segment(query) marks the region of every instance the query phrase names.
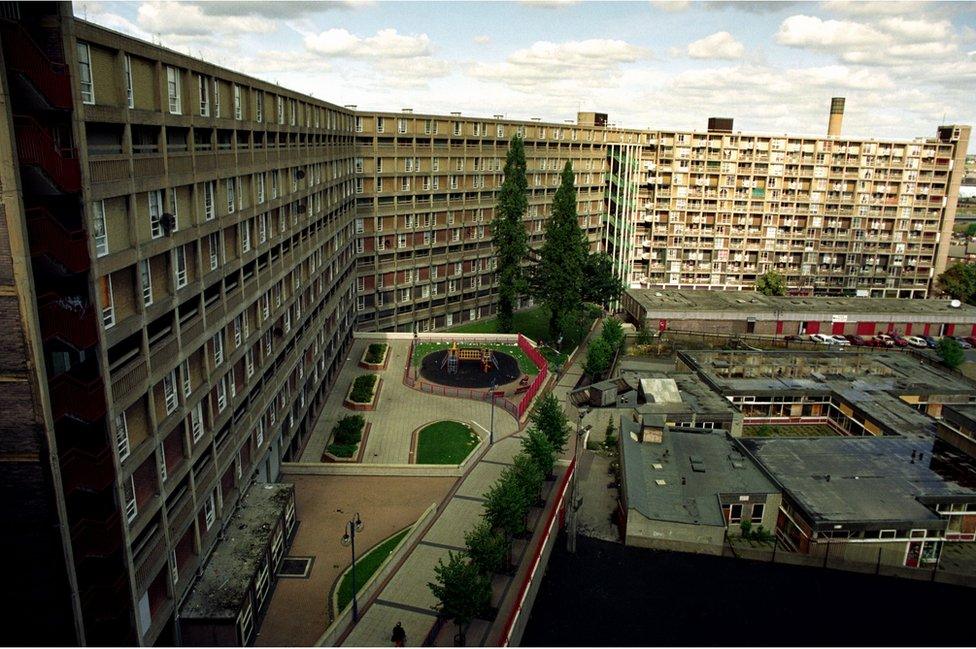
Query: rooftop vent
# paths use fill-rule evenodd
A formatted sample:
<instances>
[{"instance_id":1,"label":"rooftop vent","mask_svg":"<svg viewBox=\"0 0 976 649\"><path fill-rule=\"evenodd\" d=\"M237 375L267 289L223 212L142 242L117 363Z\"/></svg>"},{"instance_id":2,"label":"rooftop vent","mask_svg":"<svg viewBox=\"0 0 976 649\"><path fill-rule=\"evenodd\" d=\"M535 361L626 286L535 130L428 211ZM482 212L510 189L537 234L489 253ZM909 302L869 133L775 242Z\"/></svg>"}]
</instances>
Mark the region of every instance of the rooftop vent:
<instances>
[{"instance_id":1,"label":"rooftop vent","mask_svg":"<svg viewBox=\"0 0 976 649\"><path fill-rule=\"evenodd\" d=\"M666 481L661 479L657 479L656 478L655 483L657 486L664 486L666 485Z\"/></svg>"},{"instance_id":2,"label":"rooftop vent","mask_svg":"<svg viewBox=\"0 0 976 649\"><path fill-rule=\"evenodd\" d=\"M452 111L451 114L453 116L460 116L462 112L458 111Z\"/></svg>"},{"instance_id":3,"label":"rooftop vent","mask_svg":"<svg viewBox=\"0 0 976 649\"><path fill-rule=\"evenodd\" d=\"M495 119L502 119L504 116L501 114L496 114L492 116Z\"/></svg>"},{"instance_id":4,"label":"rooftop vent","mask_svg":"<svg viewBox=\"0 0 976 649\"><path fill-rule=\"evenodd\" d=\"M532 121L538 122L541 121L541 118L537 117L532 117L531 120Z\"/></svg>"},{"instance_id":5,"label":"rooftop vent","mask_svg":"<svg viewBox=\"0 0 976 649\"><path fill-rule=\"evenodd\" d=\"M413 113L413 109L411 108L403 108L401 109L403 113Z\"/></svg>"},{"instance_id":6,"label":"rooftop vent","mask_svg":"<svg viewBox=\"0 0 976 649\"><path fill-rule=\"evenodd\" d=\"M348 109L354 110L357 109L357 105L352 104L350 105L345 105L344 107Z\"/></svg>"}]
</instances>

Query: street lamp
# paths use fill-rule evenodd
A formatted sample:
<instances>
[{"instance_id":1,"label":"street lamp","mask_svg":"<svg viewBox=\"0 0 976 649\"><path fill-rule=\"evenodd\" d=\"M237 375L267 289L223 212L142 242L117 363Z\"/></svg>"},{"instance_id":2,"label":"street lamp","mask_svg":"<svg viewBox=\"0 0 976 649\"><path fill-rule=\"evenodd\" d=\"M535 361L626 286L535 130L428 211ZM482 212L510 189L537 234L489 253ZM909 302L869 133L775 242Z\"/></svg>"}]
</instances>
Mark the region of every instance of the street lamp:
<instances>
[{"instance_id":1,"label":"street lamp","mask_svg":"<svg viewBox=\"0 0 976 649\"><path fill-rule=\"evenodd\" d=\"M493 429L494 413L496 394L497 382L497 378L493 377L490 385L491 395L491 405L490 426L489 430L490 436L489 446L493 446Z\"/></svg>"},{"instance_id":2,"label":"street lamp","mask_svg":"<svg viewBox=\"0 0 976 649\"><path fill-rule=\"evenodd\" d=\"M570 528L567 539L567 550L571 553L575 553L577 528L577 488L579 468L580 442L583 436L589 427L585 428L582 427L582 420L589 411L585 406L578 409L578 415L576 437L574 447L574 469L572 478L571 497L569 506L570 524Z\"/></svg>"},{"instance_id":3,"label":"street lamp","mask_svg":"<svg viewBox=\"0 0 976 649\"><path fill-rule=\"evenodd\" d=\"M355 541L356 533L362 530L363 525L358 512L354 519L349 521L346 526L346 530L341 539L342 546L351 546L352 562L351 572L352 584L352 595L353 621L357 623L359 618L357 596L356 569L356 558Z\"/></svg>"}]
</instances>

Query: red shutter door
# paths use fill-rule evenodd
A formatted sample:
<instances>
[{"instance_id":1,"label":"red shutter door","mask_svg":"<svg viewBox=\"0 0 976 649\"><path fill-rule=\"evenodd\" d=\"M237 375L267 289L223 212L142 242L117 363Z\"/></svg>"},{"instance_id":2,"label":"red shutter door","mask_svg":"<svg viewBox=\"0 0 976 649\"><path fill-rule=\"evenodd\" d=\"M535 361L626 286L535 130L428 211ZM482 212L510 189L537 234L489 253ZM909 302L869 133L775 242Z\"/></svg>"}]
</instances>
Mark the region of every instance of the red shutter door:
<instances>
[{"instance_id":1,"label":"red shutter door","mask_svg":"<svg viewBox=\"0 0 976 649\"><path fill-rule=\"evenodd\" d=\"M832 335L844 335L845 323L841 322L832 323Z\"/></svg>"},{"instance_id":2,"label":"red shutter door","mask_svg":"<svg viewBox=\"0 0 976 649\"><path fill-rule=\"evenodd\" d=\"M906 323L905 330L905 335L911 335L912 331L912 323Z\"/></svg>"},{"instance_id":3,"label":"red shutter door","mask_svg":"<svg viewBox=\"0 0 976 649\"><path fill-rule=\"evenodd\" d=\"M930 334L931 325L928 323L926 323L923 328L923 336L929 336Z\"/></svg>"},{"instance_id":4,"label":"red shutter door","mask_svg":"<svg viewBox=\"0 0 976 649\"><path fill-rule=\"evenodd\" d=\"M945 335L950 336L954 334L955 324L947 324L945 328L944 336Z\"/></svg>"},{"instance_id":5,"label":"red shutter door","mask_svg":"<svg viewBox=\"0 0 976 649\"><path fill-rule=\"evenodd\" d=\"M875 332L876 323L871 321L862 321L858 322L856 331L857 335L866 336L873 336Z\"/></svg>"},{"instance_id":6,"label":"red shutter door","mask_svg":"<svg viewBox=\"0 0 976 649\"><path fill-rule=\"evenodd\" d=\"M778 320L776 323L776 329L775 331L777 335L782 334L783 332L784 324L782 320Z\"/></svg>"},{"instance_id":7,"label":"red shutter door","mask_svg":"<svg viewBox=\"0 0 976 649\"><path fill-rule=\"evenodd\" d=\"M812 334L819 333L820 327L820 321L806 321L806 334Z\"/></svg>"}]
</instances>

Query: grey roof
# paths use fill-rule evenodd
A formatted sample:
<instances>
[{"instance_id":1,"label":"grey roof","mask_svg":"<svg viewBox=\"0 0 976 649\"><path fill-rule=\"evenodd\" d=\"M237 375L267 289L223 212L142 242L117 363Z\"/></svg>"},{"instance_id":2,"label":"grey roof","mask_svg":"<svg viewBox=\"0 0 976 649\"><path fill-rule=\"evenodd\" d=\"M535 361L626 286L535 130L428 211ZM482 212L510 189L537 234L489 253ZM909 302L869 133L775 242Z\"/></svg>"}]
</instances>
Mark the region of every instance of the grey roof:
<instances>
[{"instance_id":1,"label":"grey roof","mask_svg":"<svg viewBox=\"0 0 976 649\"><path fill-rule=\"evenodd\" d=\"M731 314L739 318L747 316L761 316L765 318L796 319L802 316L827 316L814 318L830 320L832 315L876 315L880 318L894 315L905 316L905 321L912 321L912 316L923 317L929 322L976 322L976 307L964 304L957 308L952 307L949 300L932 299L846 297L809 297L767 296L754 291L734 291L629 289L625 292L646 311L646 318L686 318L692 316L696 319L727 318Z\"/></svg>"},{"instance_id":2,"label":"grey roof","mask_svg":"<svg viewBox=\"0 0 976 649\"><path fill-rule=\"evenodd\" d=\"M669 380L673 381L678 391L679 400L671 402L650 402L638 405L636 409L638 413L676 414L674 415L695 413L699 418L712 419L717 418L726 420L734 417L738 412L730 402L701 381L697 376L691 373L673 373L669 375Z\"/></svg>"},{"instance_id":3,"label":"grey roof","mask_svg":"<svg viewBox=\"0 0 976 649\"><path fill-rule=\"evenodd\" d=\"M624 470L627 507L635 509L649 519L701 525L724 526L725 520L718 499L719 493L778 493L779 489L748 459L741 455L734 443L721 431L690 432L666 430L662 443L639 443L631 435L640 432L640 425L624 416L621 420L621 460ZM657 484L656 480L664 480L664 485Z\"/></svg>"},{"instance_id":4,"label":"grey roof","mask_svg":"<svg viewBox=\"0 0 976 649\"><path fill-rule=\"evenodd\" d=\"M666 378L650 377L650 378L640 378L640 390L648 402L659 403L680 403L682 399L677 386L673 378Z\"/></svg>"},{"instance_id":5,"label":"grey roof","mask_svg":"<svg viewBox=\"0 0 976 649\"><path fill-rule=\"evenodd\" d=\"M293 498L294 485L276 482L275 484L257 484L252 486L229 521L226 528L226 538L218 545L180 612L182 618L235 618L265 555L265 551L269 544L276 524L283 514L287 502Z\"/></svg>"},{"instance_id":6,"label":"grey roof","mask_svg":"<svg viewBox=\"0 0 976 649\"><path fill-rule=\"evenodd\" d=\"M943 529L946 523L918 498L952 501L976 502L976 491L964 487L932 470L929 464L932 457L932 441L909 437L824 437L820 438L777 438L740 440L812 522L825 527L836 524L890 525L894 530L911 526L930 529ZM925 460L912 463L912 451L924 454Z\"/></svg>"}]
</instances>

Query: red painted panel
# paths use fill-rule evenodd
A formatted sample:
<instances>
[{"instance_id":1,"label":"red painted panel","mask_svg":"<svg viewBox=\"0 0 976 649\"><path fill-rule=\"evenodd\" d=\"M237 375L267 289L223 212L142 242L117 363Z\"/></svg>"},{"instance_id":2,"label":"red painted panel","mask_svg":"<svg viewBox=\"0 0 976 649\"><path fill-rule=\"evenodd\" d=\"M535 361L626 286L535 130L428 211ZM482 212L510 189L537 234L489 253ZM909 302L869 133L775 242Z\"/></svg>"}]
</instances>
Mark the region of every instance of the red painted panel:
<instances>
[{"instance_id":1,"label":"red painted panel","mask_svg":"<svg viewBox=\"0 0 976 649\"><path fill-rule=\"evenodd\" d=\"M832 335L844 335L845 323L841 322L832 323Z\"/></svg>"},{"instance_id":2,"label":"red painted panel","mask_svg":"<svg viewBox=\"0 0 976 649\"><path fill-rule=\"evenodd\" d=\"M857 325L856 334L863 336L873 336L875 333L876 323L871 321L860 321Z\"/></svg>"},{"instance_id":3,"label":"red painted panel","mask_svg":"<svg viewBox=\"0 0 976 649\"><path fill-rule=\"evenodd\" d=\"M906 323L904 335L910 335L912 332L912 323Z\"/></svg>"},{"instance_id":4,"label":"red painted panel","mask_svg":"<svg viewBox=\"0 0 976 649\"><path fill-rule=\"evenodd\" d=\"M806 334L812 334L819 333L820 327L820 321L806 321Z\"/></svg>"},{"instance_id":5,"label":"red painted panel","mask_svg":"<svg viewBox=\"0 0 976 649\"><path fill-rule=\"evenodd\" d=\"M945 328L944 336L945 335L950 336L954 334L955 325L953 324L947 324Z\"/></svg>"},{"instance_id":6,"label":"red painted panel","mask_svg":"<svg viewBox=\"0 0 976 649\"><path fill-rule=\"evenodd\" d=\"M659 322L659 331L665 331L667 328L667 320L665 319L660 319Z\"/></svg>"},{"instance_id":7,"label":"red painted panel","mask_svg":"<svg viewBox=\"0 0 976 649\"><path fill-rule=\"evenodd\" d=\"M923 328L923 336L929 336L930 334L931 325L928 323L926 323Z\"/></svg>"},{"instance_id":8,"label":"red painted panel","mask_svg":"<svg viewBox=\"0 0 976 649\"><path fill-rule=\"evenodd\" d=\"M891 333L895 330L895 326L893 322L889 322L887 325L887 333Z\"/></svg>"},{"instance_id":9,"label":"red painted panel","mask_svg":"<svg viewBox=\"0 0 976 649\"><path fill-rule=\"evenodd\" d=\"M784 325L783 321L779 320L776 323L776 330L775 332L777 335L782 334L784 326Z\"/></svg>"},{"instance_id":10,"label":"red painted panel","mask_svg":"<svg viewBox=\"0 0 976 649\"><path fill-rule=\"evenodd\" d=\"M970 336L976 336L976 324L973 324Z\"/></svg>"}]
</instances>

